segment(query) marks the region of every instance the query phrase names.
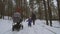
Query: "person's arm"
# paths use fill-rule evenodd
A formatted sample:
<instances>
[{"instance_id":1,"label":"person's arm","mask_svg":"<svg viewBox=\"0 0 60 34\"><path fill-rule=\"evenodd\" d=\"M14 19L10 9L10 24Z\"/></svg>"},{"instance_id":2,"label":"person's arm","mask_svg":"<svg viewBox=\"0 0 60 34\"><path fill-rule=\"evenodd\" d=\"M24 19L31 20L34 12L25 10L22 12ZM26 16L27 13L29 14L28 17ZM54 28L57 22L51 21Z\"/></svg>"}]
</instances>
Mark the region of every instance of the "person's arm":
<instances>
[{"instance_id":1,"label":"person's arm","mask_svg":"<svg viewBox=\"0 0 60 34\"><path fill-rule=\"evenodd\" d=\"M30 20L28 19L26 22L28 22Z\"/></svg>"}]
</instances>

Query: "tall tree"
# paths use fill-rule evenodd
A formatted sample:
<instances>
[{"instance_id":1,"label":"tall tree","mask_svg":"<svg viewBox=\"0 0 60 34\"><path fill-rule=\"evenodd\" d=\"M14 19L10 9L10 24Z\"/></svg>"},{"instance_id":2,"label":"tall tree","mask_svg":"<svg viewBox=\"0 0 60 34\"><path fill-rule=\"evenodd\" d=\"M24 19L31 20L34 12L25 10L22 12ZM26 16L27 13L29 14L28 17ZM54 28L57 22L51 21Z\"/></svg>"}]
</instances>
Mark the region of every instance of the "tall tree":
<instances>
[{"instance_id":1,"label":"tall tree","mask_svg":"<svg viewBox=\"0 0 60 34\"><path fill-rule=\"evenodd\" d=\"M57 0L58 11L59 15L59 23L60 21L60 0Z\"/></svg>"},{"instance_id":2,"label":"tall tree","mask_svg":"<svg viewBox=\"0 0 60 34\"><path fill-rule=\"evenodd\" d=\"M0 0L0 17L2 17L2 8L3 10L2 6L3 8L2 3L3 5L2 1L3 0Z\"/></svg>"},{"instance_id":3,"label":"tall tree","mask_svg":"<svg viewBox=\"0 0 60 34\"><path fill-rule=\"evenodd\" d=\"M43 18L42 15L43 17L42 12L43 10L42 9L43 7L42 0L36 0L38 7L39 5L38 10L39 18L42 19Z\"/></svg>"},{"instance_id":4,"label":"tall tree","mask_svg":"<svg viewBox=\"0 0 60 34\"><path fill-rule=\"evenodd\" d=\"M10 15L11 17L12 15L12 11L13 5L12 0L8 0L8 20Z\"/></svg>"},{"instance_id":5,"label":"tall tree","mask_svg":"<svg viewBox=\"0 0 60 34\"><path fill-rule=\"evenodd\" d=\"M46 24L48 25L47 13L46 1L44 0L43 1L45 10L45 14Z\"/></svg>"},{"instance_id":6,"label":"tall tree","mask_svg":"<svg viewBox=\"0 0 60 34\"><path fill-rule=\"evenodd\" d=\"M4 1L1 0L1 7L0 5L1 9L1 14L4 20L4 16L5 6L5 1L3 0Z\"/></svg>"},{"instance_id":7,"label":"tall tree","mask_svg":"<svg viewBox=\"0 0 60 34\"><path fill-rule=\"evenodd\" d=\"M48 7L49 17L50 22L50 26L52 26L52 16L51 7L50 2L51 4L51 0L47 0Z\"/></svg>"}]
</instances>

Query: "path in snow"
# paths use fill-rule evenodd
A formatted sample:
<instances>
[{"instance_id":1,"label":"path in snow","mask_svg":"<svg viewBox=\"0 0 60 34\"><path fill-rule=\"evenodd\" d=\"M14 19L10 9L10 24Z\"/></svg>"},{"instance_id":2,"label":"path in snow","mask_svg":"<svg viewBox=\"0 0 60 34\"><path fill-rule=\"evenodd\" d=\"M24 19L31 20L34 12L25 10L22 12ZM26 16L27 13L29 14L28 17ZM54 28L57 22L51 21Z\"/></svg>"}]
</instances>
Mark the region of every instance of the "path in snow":
<instances>
[{"instance_id":1,"label":"path in snow","mask_svg":"<svg viewBox=\"0 0 60 34\"><path fill-rule=\"evenodd\" d=\"M54 28L51 32L49 28L50 28L50 26L47 30L47 26L43 24L44 23L39 20L36 20L36 24L34 25L31 26L33 27L28 27L26 20L24 23L24 21L22 22L24 27L23 30L17 31L12 31L11 27L12 29L12 22L14 21L10 20L0 20L0 34L57 34L56 31L54 33ZM52 33L52 31L53 31L53 32Z\"/></svg>"}]
</instances>

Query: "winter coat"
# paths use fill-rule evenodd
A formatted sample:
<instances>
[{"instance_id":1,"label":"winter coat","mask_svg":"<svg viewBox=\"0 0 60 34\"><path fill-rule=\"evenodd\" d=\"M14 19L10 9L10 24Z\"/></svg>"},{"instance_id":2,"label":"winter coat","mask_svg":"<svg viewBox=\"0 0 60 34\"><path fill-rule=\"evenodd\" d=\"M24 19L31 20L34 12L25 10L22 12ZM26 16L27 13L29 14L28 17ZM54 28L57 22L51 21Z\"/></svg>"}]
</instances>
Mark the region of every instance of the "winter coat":
<instances>
[{"instance_id":1,"label":"winter coat","mask_svg":"<svg viewBox=\"0 0 60 34\"><path fill-rule=\"evenodd\" d=\"M27 22L30 23L32 22L32 19L29 18Z\"/></svg>"},{"instance_id":2,"label":"winter coat","mask_svg":"<svg viewBox=\"0 0 60 34\"><path fill-rule=\"evenodd\" d=\"M15 22L19 22L21 17L20 13L16 12L13 14L13 20L14 24Z\"/></svg>"},{"instance_id":3,"label":"winter coat","mask_svg":"<svg viewBox=\"0 0 60 34\"><path fill-rule=\"evenodd\" d=\"M31 26L32 19L30 17L28 20L28 26Z\"/></svg>"},{"instance_id":4,"label":"winter coat","mask_svg":"<svg viewBox=\"0 0 60 34\"><path fill-rule=\"evenodd\" d=\"M31 18L33 20L37 19L36 18L36 16L33 12Z\"/></svg>"}]
</instances>

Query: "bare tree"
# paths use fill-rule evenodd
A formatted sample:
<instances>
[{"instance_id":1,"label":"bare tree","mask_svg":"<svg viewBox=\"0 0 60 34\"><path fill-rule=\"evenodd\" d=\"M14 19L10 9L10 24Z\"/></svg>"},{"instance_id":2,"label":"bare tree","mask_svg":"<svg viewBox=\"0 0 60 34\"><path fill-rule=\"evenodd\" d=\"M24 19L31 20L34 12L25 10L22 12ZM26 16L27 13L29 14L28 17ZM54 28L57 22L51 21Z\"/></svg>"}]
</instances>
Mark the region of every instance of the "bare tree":
<instances>
[{"instance_id":1,"label":"bare tree","mask_svg":"<svg viewBox=\"0 0 60 34\"><path fill-rule=\"evenodd\" d=\"M50 4L51 0L47 0L48 7L49 17L50 22L50 26L52 26L52 14Z\"/></svg>"},{"instance_id":2,"label":"bare tree","mask_svg":"<svg viewBox=\"0 0 60 34\"><path fill-rule=\"evenodd\" d=\"M46 10L47 6L46 8L46 2L47 1L43 0L44 3L45 13L46 24L48 25L47 13L47 8Z\"/></svg>"},{"instance_id":3,"label":"bare tree","mask_svg":"<svg viewBox=\"0 0 60 34\"><path fill-rule=\"evenodd\" d=\"M59 15L59 23L60 21L60 0L57 0L58 11Z\"/></svg>"},{"instance_id":4,"label":"bare tree","mask_svg":"<svg viewBox=\"0 0 60 34\"><path fill-rule=\"evenodd\" d=\"M1 10L1 14L3 19L4 19L4 15L5 7L4 1L0 0L1 4L0 2L1 6L0 5L1 9L0 7Z\"/></svg>"},{"instance_id":5,"label":"bare tree","mask_svg":"<svg viewBox=\"0 0 60 34\"><path fill-rule=\"evenodd\" d=\"M2 17L2 8L3 10L2 6L3 8L2 4L3 6L2 0L0 0L0 17Z\"/></svg>"}]
</instances>

